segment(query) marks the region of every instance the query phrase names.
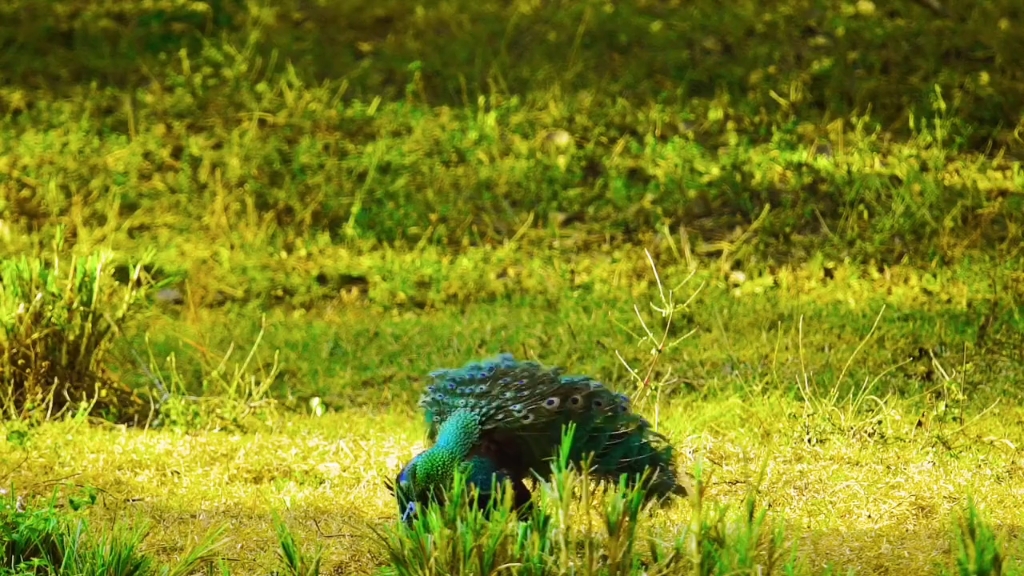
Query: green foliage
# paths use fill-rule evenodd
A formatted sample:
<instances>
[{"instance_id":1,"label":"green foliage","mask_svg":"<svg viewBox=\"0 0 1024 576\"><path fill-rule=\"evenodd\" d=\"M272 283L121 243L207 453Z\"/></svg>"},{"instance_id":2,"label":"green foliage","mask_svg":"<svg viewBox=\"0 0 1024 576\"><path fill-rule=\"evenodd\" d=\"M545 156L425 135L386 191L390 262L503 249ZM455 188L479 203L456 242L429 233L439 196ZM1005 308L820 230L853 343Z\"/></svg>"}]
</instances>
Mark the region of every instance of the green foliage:
<instances>
[{"instance_id":1,"label":"green foliage","mask_svg":"<svg viewBox=\"0 0 1024 576\"><path fill-rule=\"evenodd\" d=\"M985 521L977 507L973 497L969 496L966 504L958 520L955 541L956 574L960 576L1000 576L1003 572L1004 558L1001 545L994 532L992 526Z\"/></svg>"},{"instance_id":2,"label":"green foliage","mask_svg":"<svg viewBox=\"0 0 1024 576\"><path fill-rule=\"evenodd\" d=\"M611 490L595 489L586 476L569 464L572 426L565 432L559 457L552 462L551 481L542 483L536 504L529 517L520 522L514 512L509 484L485 509L476 505L478 495L460 471L451 484L443 507L434 502L408 526L401 524L380 535L388 552L392 573L399 575L461 574L491 574L503 568L514 567L517 574L668 574L691 573L697 575L756 573L762 574L793 573L795 562L780 563L786 545L781 527L770 533L764 510L756 511L755 492L748 494L741 514L731 514L720 505L709 512L703 497L706 486L698 469L696 493L691 495L691 522L669 543L643 537L642 525L650 520L650 507L646 508L642 484L630 486L623 475L617 488Z\"/></svg>"},{"instance_id":3,"label":"green foliage","mask_svg":"<svg viewBox=\"0 0 1024 576\"><path fill-rule=\"evenodd\" d=\"M151 391L156 397L157 417L151 425L187 430L204 429L243 429L256 423L268 424L275 416L276 400L269 394L280 370L277 351L270 366L266 366L256 358L257 349L263 339L265 326L261 326L254 343L242 362L228 366L235 349L233 341L216 364L203 362L196 381L190 381L179 371L175 354L171 353L166 359L165 368L160 367L150 347L147 373L152 377Z\"/></svg>"},{"instance_id":4,"label":"green foliage","mask_svg":"<svg viewBox=\"0 0 1024 576\"><path fill-rule=\"evenodd\" d=\"M52 568L61 563L61 518L51 499L50 505L35 509L27 508L22 500L13 492L4 490L0 502L0 540L3 544L2 565L1 571L11 570L10 575L17 576L36 574L37 570L44 574L47 567Z\"/></svg>"},{"instance_id":5,"label":"green foliage","mask_svg":"<svg viewBox=\"0 0 1024 576\"><path fill-rule=\"evenodd\" d=\"M122 524L117 525L108 533L96 538L94 542L86 543L85 537L88 526L83 519L71 525L66 536L64 555L59 572L72 574L95 575L117 574L127 576L141 576L154 573L152 560L140 550L147 531L142 527L130 528Z\"/></svg>"},{"instance_id":6,"label":"green foliage","mask_svg":"<svg viewBox=\"0 0 1024 576\"><path fill-rule=\"evenodd\" d=\"M314 238L431 244L481 244L566 229L599 237L639 238L657 228L685 226L698 251L801 259L817 252L882 260L957 258L973 248L1014 253L1024 229L1018 104L1005 100L1020 91L1020 70L1002 65L1022 39L996 6L975 10L952 8L948 18L920 18L913 3L881 9L869 1L839 5L803 0L686 7L677 3L458 3L412 9L397 1L375 7L300 1L275 6L212 2L124 3L96 6L82 0L15 4L10 17L31 19L5 33L36 30L40 38L11 40L19 49L52 48L50 31L70 31L84 44L45 67L79 77L82 58L117 60L121 51L89 39L97 26L118 43L163 42L161 34L179 38L136 61L114 64L134 81L63 81L59 91L14 84L0 92L0 209L9 215L0 230L13 252L33 243L27 232L67 224L85 249L111 240L118 249L162 245L161 265L200 276L185 247L166 244L166 239L194 233L216 246L216 261L232 260L242 246L268 255L308 248ZM45 61L14 49L7 57L30 67ZM739 246L740 232L756 223L758 232ZM322 77L317 66L342 67Z\"/></svg>"},{"instance_id":7,"label":"green foliage","mask_svg":"<svg viewBox=\"0 0 1024 576\"><path fill-rule=\"evenodd\" d=\"M132 526L120 521L108 530L92 531L87 520L64 511L58 505L57 492L41 506L30 506L13 492L5 492L0 501L0 574L7 576L37 576L63 574L77 576L185 576L212 559L224 544L223 530L213 530L185 552L180 560L172 565L159 565L141 548L149 529L144 525ZM76 511L82 506L81 497L73 495L68 500ZM95 492L84 490L89 505L95 502Z\"/></svg>"},{"instance_id":8,"label":"green foliage","mask_svg":"<svg viewBox=\"0 0 1024 576\"><path fill-rule=\"evenodd\" d=\"M118 382L106 366L113 340L131 317L145 291L141 264L133 268L125 285L114 280L114 264L111 253L92 254L82 258L61 256L58 244L51 261L23 255L0 262L0 410L5 416L17 418L50 418L68 410L90 411L93 407L111 420L128 420L138 416L141 402L132 391Z\"/></svg>"},{"instance_id":9,"label":"green foliage","mask_svg":"<svg viewBox=\"0 0 1024 576\"><path fill-rule=\"evenodd\" d=\"M274 523L280 548L279 555L279 560L285 574L292 576L319 576L321 568L322 556L322 550L319 546L311 553L304 551L284 521L275 514Z\"/></svg>"}]
</instances>

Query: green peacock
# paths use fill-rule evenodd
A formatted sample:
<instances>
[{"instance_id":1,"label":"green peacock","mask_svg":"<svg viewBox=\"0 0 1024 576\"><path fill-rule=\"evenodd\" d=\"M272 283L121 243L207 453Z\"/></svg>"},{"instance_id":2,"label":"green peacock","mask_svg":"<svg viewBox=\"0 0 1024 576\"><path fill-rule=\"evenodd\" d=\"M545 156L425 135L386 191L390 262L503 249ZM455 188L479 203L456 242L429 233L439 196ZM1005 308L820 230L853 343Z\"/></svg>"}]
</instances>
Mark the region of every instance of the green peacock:
<instances>
[{"instance_id":1,"label":"green peacock","mask_svg":"<svg viewBox=\"0 0 1024 576\"><path fill-rule=\"evenodd\" d=\"M574 422L575 430L569 452L569 461L578 467L590 455L590 472L597 480L617 482L622 474L627 474L631 486L644 479L647 499L687 494L675 474L673 448L645 419L631 411L628 396L615 393L588 376L566 376L560 368L544 367L537 362L516 360L512 354L502 354L494 358L470 363L458 369L442 369L430 373L432 381L420 401L429 427L428 438L433 445L410 461L387 487L395 494L403 520L410 521L420 507L434 498L443 503L443 494L459 466L465 471L467 482L475 485L480 495L478 502L486 506L497 485L510 480L516 509L527 510L532 497L524 479L550 473L550 461L558 456L564 426Z\"/></svg>"}]
</instances>

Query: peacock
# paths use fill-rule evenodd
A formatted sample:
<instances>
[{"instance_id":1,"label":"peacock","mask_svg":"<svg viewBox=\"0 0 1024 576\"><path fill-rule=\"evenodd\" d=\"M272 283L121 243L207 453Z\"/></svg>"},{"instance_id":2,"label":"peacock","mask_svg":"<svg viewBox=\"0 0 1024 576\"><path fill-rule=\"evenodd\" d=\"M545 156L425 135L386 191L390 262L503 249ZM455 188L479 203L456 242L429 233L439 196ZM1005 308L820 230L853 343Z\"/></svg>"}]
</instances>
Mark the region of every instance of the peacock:
<instances>
[{"instance_id":1,"label":"peacock","mask_svg":"<svg viewBox=\"0 0 1024 576\"><path fill-rule=\"evenodd\" d=\"M599 481L617 481L624 472L632 485L644 477L647 499L687 494L675 474L673 449L664 436L654 431L646 419L630 411L629 397L613 392L591 377L563 375L562 368L544 367L537 362L516 360L513 355L505 353L493 358L469 363L460 368L437 370L429 374L432 380L419 404L425 410L430 448L414 457L388 486L397 499L401 516L407 523L414 518L418 508L434 498L443 503L443 492L460 466L465 471L467 480L478 489L480 505L487 505L497 486L509 479L512 486L514 506L521 512L531 507L531 494L523 480L550 472L550 461L558 456L564 425L576 424L568 460L577 467L590 455L590 473Z\"/></svg>"}]
</instances>

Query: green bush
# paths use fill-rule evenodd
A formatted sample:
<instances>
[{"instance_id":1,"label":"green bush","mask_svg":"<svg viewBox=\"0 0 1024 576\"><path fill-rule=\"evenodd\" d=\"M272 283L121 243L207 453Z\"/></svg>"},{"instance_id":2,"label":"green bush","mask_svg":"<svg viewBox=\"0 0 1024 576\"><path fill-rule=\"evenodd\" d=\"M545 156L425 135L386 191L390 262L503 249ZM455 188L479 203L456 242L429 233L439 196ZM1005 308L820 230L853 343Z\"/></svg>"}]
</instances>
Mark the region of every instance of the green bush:
<instances>
[{"instance_id":1,"label":"green bush","mask_svg":"<svg viewBox=\"0 0 1024 576\"><path fill-rule=\"evenodd\" d=\"M49 261L27 255L0 261L0 413L11 418L48 418L57 416L67 410L99 413L111 420L129 421L143 413L144 403L133 391L118 382L107 366L112 342L135 310L144 291L140 266L132 267L127 284L121 284L113 278L115 266L110 253L97 253L82 258L55 256Z\"/></svg>"}]
</instances>

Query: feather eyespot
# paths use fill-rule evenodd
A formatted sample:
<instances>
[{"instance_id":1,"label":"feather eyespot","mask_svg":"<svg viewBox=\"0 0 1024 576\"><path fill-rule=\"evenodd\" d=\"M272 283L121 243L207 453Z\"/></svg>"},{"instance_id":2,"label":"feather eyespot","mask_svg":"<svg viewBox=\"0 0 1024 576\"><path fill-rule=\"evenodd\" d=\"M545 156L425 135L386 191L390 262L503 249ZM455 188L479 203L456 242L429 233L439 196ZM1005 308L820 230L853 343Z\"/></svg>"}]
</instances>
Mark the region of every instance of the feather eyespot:
<instances>
[{"instance_id":1,"label":"feather eyespot","mask_svg":"<svg viewBox=\"0 0 1024 576\"><path fill-rule=\"evenodd\" d=\"M543 406L548 409L553 409L557 408L560 404L560 398L556 397L550 397L544 401Z\"/></svg>"},{"instance_id":2,"label":"feather eyespot","mask_svg":"<svg viewBox=\"0 0 1024 576\"><path fill-rule=\"evenodd\" d=\"M578 395L572 395L568 401L571 407L578 407L582 402L582 397Z\"/></svg>"},{"instance_id":3,"label":"feather eyespot","mask_svg":"<svg viewBox=\"0 0 1024 576\"><path fill-rule=\"evenodd\" d=\"M592 404L593 408L598 409L603 408L605 404L603 400L601 399L593 399Z\"/></svg>"},{"instance_id":4,"label":"feather eyespot","mask_svg":"<svg viewBox=\"0 0 1024 576\"><path fill-rule=\"evenodd\" d=\"M521 411L523 408L522 404L515 404L511 406L508 408L514 412L516 412Z\"/></svg>"},{"instance_id":5,"label":"feather eyespot","mask_svg":"<svg viewBox=\"0 0 1024 576\"><path fill-rule=\"evenodd\" d=\"M522 386L526 384L526 380L525 379L521 379L516 383L518 386Z\"/></svg>"},{"instance_id":6,"label":"feather eyespot","mask_svg":"<svg viewBox=\"0 0 1024 576\"><path fill-rule=\"evenodd\" d=\"M482 384L477 386L476 386L475 390L477 394L485 393L487 390L487 385Z\"/></svg>"},{"instance_id":7,"label":"feather eyespot","mask_svg":"<svg viewBox=\"0 0 1024 576\"><path fill-rule=\"evenodd\" d=\"M434 423L438 423L441 422L441 418L440 415L435 415L431 418Z\"/></svg>"},{"instance_id":8,"label":"feather eyespot","mask_svg":"<svg viewBox=\"0 0 1024 576\"><path fill-rule=\"evenodd\" d=\"M455 381L450 381L446 384L446 388L449 390L454 390L458 387Z\"/></svg>"},{"instance_id":9,"label":"feather eyespot","mask_svg":"<svg viewBox=\"0 0 1024 576\"><path fill-rule=\"evenodd\" d=\"M527 424L533 421L535 417L533 413L527 413L526 415L522 417L522 423Z\"/></svg>"}]
</instances>

